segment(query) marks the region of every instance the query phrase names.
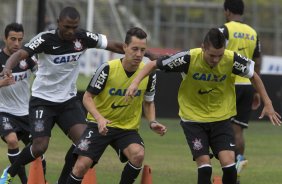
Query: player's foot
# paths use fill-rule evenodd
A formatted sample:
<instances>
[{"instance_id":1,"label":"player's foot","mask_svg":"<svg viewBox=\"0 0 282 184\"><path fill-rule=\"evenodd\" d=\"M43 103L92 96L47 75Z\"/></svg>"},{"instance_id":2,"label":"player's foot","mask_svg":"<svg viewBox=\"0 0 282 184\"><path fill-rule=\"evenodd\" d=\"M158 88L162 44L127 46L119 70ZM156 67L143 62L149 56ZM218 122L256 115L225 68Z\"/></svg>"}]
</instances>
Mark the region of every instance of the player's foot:
<instances>
[{"instance_id":1,"label":"player's foot","mask_svg":"<svg viewBox=\"0 0 282 184\"><path fill-rule=\"evenodd\" d=\"M11 184L12 183L12 179L13 179L9 173L7 172L9 167L5 168L7 169L4 169L3 173L0 179L0 184Z\"/></svg>"},{"instance_id":2,"label":"player's foot","mask_svg":"<svg viewBox=\"0 0 282 184\"><path fill-rule=\"evenodd\" d=\"M237 155L237 160L236 165L237 175L241 175L240 174L242 170L242 169L246 167L248 163L248 159L247 161L243 155Z\"/></svg>"}]
</instances>

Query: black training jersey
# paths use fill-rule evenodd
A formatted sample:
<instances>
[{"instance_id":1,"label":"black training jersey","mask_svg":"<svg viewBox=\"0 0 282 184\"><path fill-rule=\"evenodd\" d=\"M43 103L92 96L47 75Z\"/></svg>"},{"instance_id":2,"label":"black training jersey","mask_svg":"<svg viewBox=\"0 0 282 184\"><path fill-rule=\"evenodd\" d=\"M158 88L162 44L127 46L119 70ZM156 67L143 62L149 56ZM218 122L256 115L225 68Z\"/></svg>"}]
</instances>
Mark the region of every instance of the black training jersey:
<instances>
[{"instance_id":1,"label":"black training jersey","mask_svg":"<svg viewBox=\"0 0 282 184\"><path fill-rule=\"evenodd\" d=\"M42 32L29 41L23 48L31 55L38 53L43 53L39 55L37 76L34 81L32 88L32 96L44 99L49 101L56 102L62 102L66 101L76 95L77 91L76 86L76 82L79 72L79 63L80 56L84 53L87 48L101 48L103 49L107 47L107 40L106 36L99 34L95 34L84 30L80 30L76 33L74 41L69 41L63 40L59 38L57 30L52 30L50 31Z\"/></svg>"},{"instance_id":2,"label":"black training jersey","mask_svg":"<svg viewBox=\"0 0 282 184\"><path fill-rule=\"evenodd\" d=\"M37 58L33 57L25 60L20 61L20 63L12 70L12 74L16 83L8 86L1 87L0 90L0 112L4 112L12 114L18 116L23 116L28 114L28 107L30 95L30 81L31 71L35 70L36 68L36 59ZM0 72L3 72L2 71L5 66L7 59L8 61L9 55L5 54L3 50L0 50ZM1 81L3 79L1 78L0 78Z\"/></svg>"}]
</instances>

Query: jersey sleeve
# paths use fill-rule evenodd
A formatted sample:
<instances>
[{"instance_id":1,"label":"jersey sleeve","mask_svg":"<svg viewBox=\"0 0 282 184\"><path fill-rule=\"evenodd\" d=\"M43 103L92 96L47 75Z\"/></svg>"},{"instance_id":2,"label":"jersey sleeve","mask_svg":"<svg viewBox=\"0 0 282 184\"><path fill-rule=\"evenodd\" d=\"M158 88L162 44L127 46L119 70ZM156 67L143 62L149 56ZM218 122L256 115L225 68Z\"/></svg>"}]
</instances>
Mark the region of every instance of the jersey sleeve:
<instances>
[{"instance_id":1,"label":"jersey sleeve","mask_svg":"<svg viewBox=\"0 0 282 184\"><path fill-rule=\"evenodd\" d=\"M232 73L233 73L240 76L244 77L249 78L253 77L254 71L254 61L253 61L234 52L234 60Z\"/></svg>"},{"instance_id":2,"label":"jersey sleeve","mask_svg":"<svg viewBox=\"0 0 282 184\"><path fill-rule=\"evenodd\" d=\"M157 78L155 71L153 74L152 72L149 76L148 84L144 95L144 100L146 101L150 101L148 102L154 101L155 91L156 82Z\"/></svg>"},{"instance_id":3,"label":"jersey sleeve","mask_svg":"<svg viewBox=\"0 0 282 184\"><path fill-rule=\"evenodd\" d=\"M109 67L108 63L104 63L97 69L90 82L87 88L87 91L94 95L98 95L105 87L109 74Z\"/></svg>"},{"instance_id":4,"label":"jersey sleeve","mask_svg":"<svg viewBox=\"0 0 282 184\"><path fill-rule=\"evenodd\" d=\"M102 34L94 33L87 31L85 32L86 36L85 34L86 43L88 48L95 48L104 49L106 48L108 43L107 38L106 36Z\"/></svg>"},{"instance_id":5,"label":"jersey sleeve","mask_svg":"<svg viewBox=\"0 0 282 184\"><path fill-rule=\"evenodd\" d=\"M190 56L189 51L184 51L180 52L170 56L166 56L162 57L157 60L157 67L161 70L168 72L183 72L187 74L190 62Z\"/></svg>"},{"instance_id":6,"label":"jersey sleeve","mask_svg":"<svg viewBox=\"0 0 282 184\"><path fill-rule=\"evenodd\" d=\"M27 43L23 46L23 49L29 53L29 56L32 56L37 53L42 53L46 42L46 34L43 34L46 32L41 32L43 33L40 33L34 37Z\"/></svg>"},{"instance_id":7,"label":"jersey sleeve","mask_svg":"<svg viewBox=\"0 0 282 184\"><path fill-rule=\"evenodd\" d=\"M33 55L33 56L28 58L27 61L29 65L29 69L35 74L36 73L38 69L37 64L38 59L37 55Z\"/></svg>"}]
</instances>

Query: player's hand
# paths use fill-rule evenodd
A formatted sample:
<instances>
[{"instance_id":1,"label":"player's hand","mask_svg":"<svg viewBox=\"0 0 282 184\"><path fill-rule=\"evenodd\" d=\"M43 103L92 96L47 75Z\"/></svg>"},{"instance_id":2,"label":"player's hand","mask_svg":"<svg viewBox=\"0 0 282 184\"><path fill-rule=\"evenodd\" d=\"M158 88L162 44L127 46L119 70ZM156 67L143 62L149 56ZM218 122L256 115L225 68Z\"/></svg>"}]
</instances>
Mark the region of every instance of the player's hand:
<instances>
[{"instance_id":1,"label":"player's hand","mask_svg":"<svg viewBox=\"0 0 282 184\"><path fill-rule=\"evenodd\" d=\"M1 80L0 78L1 82L0 80L1 86L0 84L1 87L5 86L9 86L10 85L15 84L15 81L13 77L7 77L5 74Z\"/></svg>"},{"instance_id":2,"label":"player's hand","mask_svg":"<svg viewBox=\"0 0 282 184\"><path fill-rule=\"evenodd\" d=\"M134 99L134 97L138 90L138 84L137 84L133 82L132 84L131 82L131 84L127 89L125 96L125 100L126 102L130 101L133 97Z\"/></svg>"},{"instance_id":3,"label":"player's hand","mask_svg":"<svg viewBox=\"0 0 282 184\"><path fill-rule=\"evenodd\" d=\"M261 99L259 93L255 93L253 99L252 106L252 110L256 110L260 107L261 103Z\"/></svg>"},{"instance_id":4,"label":"player's hand","mask_svg":"<svg viewBox=\"0 0 282 184\"><path fill-rule=\"evenodd\" d=\"M268 104L270 105L265 105L259 118L260 119L262 119L265 115L268 116L271 122L274 126L276 125L281 126L281 117L274 109L272 105L273 104Z\"/></svg>"},{"instance_id":5,"label":"player's hand","mask_svg":"<svg viewBox=\"0 0 282 184\"><path fill-rule=\"evenodd\" d=\"M2 72L4 76L4 77L8 77L12 78L13 77L12 74L12 70L10 69L8 69L4 67Z\"/></svg>"},{"instance_id":6,"label":"player's hand","mask_svg":"<svg viewBox=\"0 0 282 184\"><path fill-rule=\"evenodd\" d=\"M102 117L102 119L101 117L98 121L97 119L98 123L98 130L101 135L107 135L108 131L107 126L106 125L112 122L108 120Z\"/></svg>"},{"instance_id":7,"label":"player's hand","mask_svg":"<svg viewBox=\"0 0 282 184\"><path fill-rule=\"evenodd\" d=\"M162 136L166 134L165 133L167 132L167 130L166 126L165 126L160 123L156 121L151 121L149 125L152 130L158 134Z\"/></svg>"}]
</instances>

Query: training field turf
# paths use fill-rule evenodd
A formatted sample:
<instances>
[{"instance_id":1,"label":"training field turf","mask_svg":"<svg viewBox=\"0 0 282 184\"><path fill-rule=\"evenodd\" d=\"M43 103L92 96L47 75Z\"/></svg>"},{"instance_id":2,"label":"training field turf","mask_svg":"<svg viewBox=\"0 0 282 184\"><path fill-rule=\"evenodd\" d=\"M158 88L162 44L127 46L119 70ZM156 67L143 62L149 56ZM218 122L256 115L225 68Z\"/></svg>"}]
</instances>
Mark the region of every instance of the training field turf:
<instances>
[{"instance_id":1,"label":"training field turf","mask_svg":"<svg viewBox=\"0 0 282 184\"><path fill-rule=\"evenodd\" d=\"M197 175L195 163L193 162L181 128L178 119L158 119L168 127L167 135L161 137L152 132L145 121L143 122L140 130L146 146L146 157L144 163L150 166L152 170L153 184L195 184ZM281 184L282 178L281 172L282 158L282 146L281 142L282 134L282 127L274 127L268 122L251 122L250 127L246 132L247 147L246 152L246 156L249 161L247 168L243 171L241 179L241 184ZM64 155L71 143L62 133L58 127L54 127L49 147L46 154L47 164L47 178L50 184L54 184L59 175L63 165ZM114 184L118 183L120 174L124 165L118 161L118 157L112 149L108 148L96 168L97 180L99 184ZM0 170L1 173L8 163L6 153L6 145L0 140ZM216 159L212 159L213 167L213 173L217 175L221 175L221 170ZM14 184L20 184L19 180L16 178ZM136 182L140 183L141 175Z\"/></svg>"}]
</instances>

